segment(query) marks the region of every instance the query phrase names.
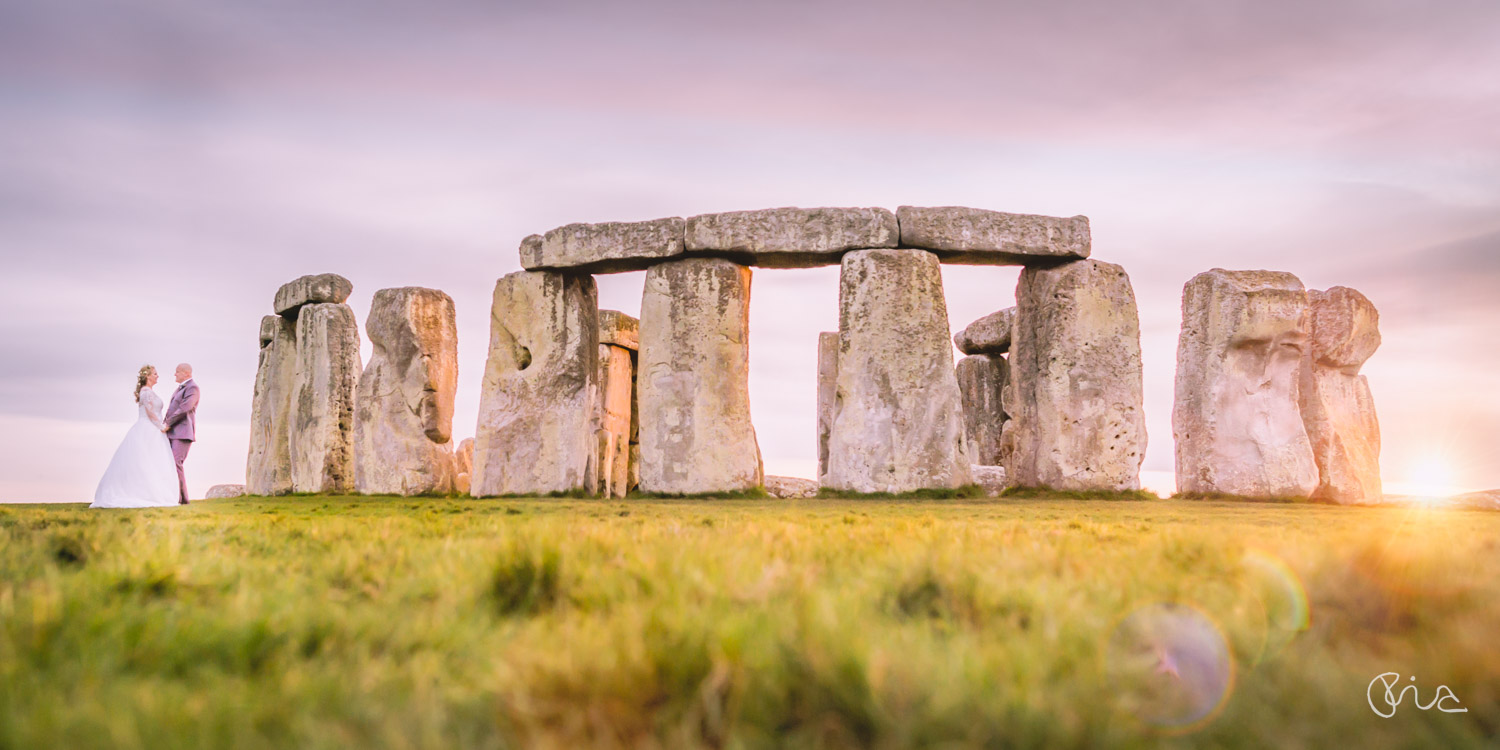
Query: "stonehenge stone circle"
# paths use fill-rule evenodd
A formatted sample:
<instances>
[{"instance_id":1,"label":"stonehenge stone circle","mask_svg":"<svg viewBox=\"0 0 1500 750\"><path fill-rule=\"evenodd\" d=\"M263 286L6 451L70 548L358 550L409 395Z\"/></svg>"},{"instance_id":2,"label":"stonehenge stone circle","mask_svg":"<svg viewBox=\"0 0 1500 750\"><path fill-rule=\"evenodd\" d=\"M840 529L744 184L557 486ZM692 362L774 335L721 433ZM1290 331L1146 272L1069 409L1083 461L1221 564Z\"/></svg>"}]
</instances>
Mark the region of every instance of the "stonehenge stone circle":
<instances>
[{"instance_id":1,"label":"stonehenge stone circle","mask_svg":"<svg viewBox=\"0 0 1500 750\"><path fill-rule=\"evenodd\" d=\"M683 251L684 222L682 218L674 217L640 222L616 222L593 224L571 224L523 239L520 249L522 267L527 270L565 270L580 273L607 273L644 270L658 262L679 256Z\"/></svg>"},{"instance_id":2,"label":"stonehenge stone circle","mask_svg":"<svg viewBox=\"0 0 1500 750\"><path fill-rule=\"evenodd\" d=\"M298 309L295 332L297 357L290 407L290 447L292 490L299 493L347 493L354 489L354 444L353 415L355 391L361 368L359 333L354 313L347 305L336 303L312 303Z\"/></svg>"},{"instance_id":3,"label":"stonehenge stone circle","mask_svg":"<svg viewBox=\"0 0 1500 750\"><path fill-rule=\"evenodd\" d=\"M1300 385L1301 411L1320 479L1312 498L1337 503L1379 503L1383 498L1379 459L1381 439L1374 401L1366 378L1359 370L1380 345L1377 309L1362 293L1346 287L1334 287L1325 291L1309 290L1309 344L1302 367Z\"/></svg>"},{"instance_id":4,"label":"stonehenge stone circle","mask_svg":"<svg viewBox=\"0 0 1500 750\"><path fill-rule=\"evenodd\" d=\"M273 309L276 314L294 318L298 309L307 304L340 304L345 302L352 292L352 283L347 279L336 274L327 273L300 277L280 287L274 296Z\"/></svg>"},{"instance_id":5,"label":"stonehenge stone circle","mask_svg":"<svg viewBox=\"0 0 1500 750\"><path fill-rule=\"evenodd\" d=\"M377 290L365 326L374 351L359 380L355 403L355 491L364 494L402 495L447 494L454 490L456 470L451 442L454 403L458 374L456 316L452 299L441 291L416 287Z\"/></svg>"},{"instance_id":6,"label":"stonehenge stone circle","mask_svg":"<svg viewBox=\"0 0 1500 750\"><path fill-rule=\"evenodd\" d=\"M884 208L776 208L693 216L686 221L685 249L688 255L709 253L727 256L750 265L769 268L803 268L837 264L842 253L855 249L897 247L899 229L895 214Z\"/></svg>"},{"instance_id":7,"label":"stonehenge stone circle","mask_svg":"<svg viewBox=\"0 0 1500 750\"><path fill-rule=\"evenodd\" d=\"M630 465L636 354L639 326L635 318L616 311L600 311L599 379L600 395L598 406L599 432L598 436L599 472L597 493L606 497L625 497L630 485Z\"/></svg>"},{"instance_id":8,"label":"stonehenge stone circle","mask_svg":"<svg viewBox=\"0 0 1500 750\"><path fill-rule=\"evenodd\" d=\"M1022 272L1016 293L1018 311L1009 358L1011 397L1003 401L1010 418L1004 428L1007 480L1016 485L1078 491L1139 489L1139 471L1147 443L1143 405L1141 349L1137 307L1131 283L1121 266L1092 260L1082 260L1051 267L1028 267Z\"/></svg>"},{"instance_id":9,"label":"stonehenge stone circle","mask_svg":"<svg viewBox=\"0 0 1500 750\"><path fill-rule=\"evenodd\" d=\"M264 496L285 495L292 491L290 423L291 398L297 362L295 323L280 315L269 315L261 320L259 361L253 391L250 428L250 442L246 474L246 486L249 494Z\"/></svg>"},{"instance_id":10,"label":"stonehenge stone circle","mask_svg":"<svg viewBox=\"0 0 1500 750\"><path fill-rule=\"evenodd\" d=\"M928 488L955 488L971 482L969 455L949 336L950 332L938 257L926 251L906 249L870 249L850 252L843 257L840 284L840 332L834 414L829 440L827 472L822 484L835 490L896 493Z\"/></svg>"},{"instance_id":11,"label":"stonehenge stone circle","mask_svg":"<svg viewBox=\"0 0 1500 750\"><path fill-rule=\"evenodd\" d=\"M750 415L748 379L749 352L748 327L751 269L728 260L716 258L691 258L654 265L646 274L641 308L638 389L640 416L640 490L653 493L684 494L745 490L763 486L762 461Z\"/></svg>"},{"instance_id":12,"label":"stonehenge stone circle","mask_svg":"<svg viewBox=\"0 0 1500 750\"><path fill-rule=\"evenodd\" d=\"M901 206L897 211L900 233L900 247L930 249L946 263L981 265L1024 265L1087 258L1091 250L1091 235L1088 217L1084 216L1065 218L1009 213L962 207L923 207Z\"/></svg>"},{"instance_id":13,"label":"stonehenge stone circle","mask_svg":"<svg viewBox=\"0 0 1500 750\"><path fill-rule=\"evenodd\" d=\"M961 352L968 355L1002 355L1008 353L1011 343L1017 308L1009 307L978 319L954 336L954 342Z\"/></svg>"},{"instance_id":14,"label":"stonehenge stone circle","mask_svg":"<svg viewBox=\"0 0 1500 750\"><path fill-rule=\"evenodd\" d=\"M1009 380L1009 364L1003 356L979 354L967 356L959 360L955 369L964 415L966 435L971 453L971 460L980 465L997 466L1002 464L1001 435L1007 416L1002 407L1002 393Z\"/></svg>"},{"instance_id":15,"label":"stonehenge stone circle","mask_svg":"<svg viewBox=\"0 0 1500 750\"><path fill-rule=\"evenodd\" d=\"M1306 331L1307 295L1300 280L1290 273L1215 269L1195 276L1183 289L1183 321L1178 347L1173 418L1178 492L1188 493L1229 494L1251 497L1309 497L1319 484L1318 470L1300 408L1300 373L1308 343Z\"/></svg>"},{"instance_id":16,"label":"stonehenge stone circle","mask_svg":"<svg viewBox=\"0 0 1500 750\"><path fill-rule=\"evenodd\" d=\"M497 280L491 311L491 333L475 437L471 494L477 497L594 491L596 481L596 414L598 363L598 315L596 287L592 277L545 271L520 271Z\"/></svg>"},{"instance_id":17,"label":"stonehenge stone circle","mask_svg":"<svg viewBox=\"0 0 1500 750\"><path fill-rule=\"evenodd\" d=\"M827 472L829 440L832 426L837 383L839 344L839 332L820 332L818 340L818 360L816 406L818 481L822 482Z\"/></svg>"}]
</instances>

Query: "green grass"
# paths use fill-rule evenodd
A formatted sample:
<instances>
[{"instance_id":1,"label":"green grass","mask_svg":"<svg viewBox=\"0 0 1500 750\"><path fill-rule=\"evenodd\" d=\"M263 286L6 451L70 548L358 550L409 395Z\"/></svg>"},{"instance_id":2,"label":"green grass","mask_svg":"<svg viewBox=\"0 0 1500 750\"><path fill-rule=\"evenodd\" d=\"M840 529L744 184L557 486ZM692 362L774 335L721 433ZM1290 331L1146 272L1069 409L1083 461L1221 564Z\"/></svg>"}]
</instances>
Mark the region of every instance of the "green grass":
<instances>
[{"instance_id":1,"label":"green grass","mask_svg":"<svg viewBox=\"0 0 1500 750\"><path fill-rule=\"evenodd\" d=\"M0 748L340 748L667 747L1324 748L1483 747L1500 732L1500 514L1175 500L1131 502L1035 498L924 500L417 499L301 497L204 502L180 509L93 512L76 506L0 506ZM1129 614L1162 602L1189 604L1218 626L1236 667L1233 689L1217 714L1185 731L1160 729L1136 719L1154 695L1111 645ZM1424 705L1446 684L1469 712L1420 711L1407 699L1390 720L1375 716L1366 701L1366 685L1383 671L1415 676ZM1296 587L1305 591L1311 619L1300 625Z\"/></svg>"}]
</instances>

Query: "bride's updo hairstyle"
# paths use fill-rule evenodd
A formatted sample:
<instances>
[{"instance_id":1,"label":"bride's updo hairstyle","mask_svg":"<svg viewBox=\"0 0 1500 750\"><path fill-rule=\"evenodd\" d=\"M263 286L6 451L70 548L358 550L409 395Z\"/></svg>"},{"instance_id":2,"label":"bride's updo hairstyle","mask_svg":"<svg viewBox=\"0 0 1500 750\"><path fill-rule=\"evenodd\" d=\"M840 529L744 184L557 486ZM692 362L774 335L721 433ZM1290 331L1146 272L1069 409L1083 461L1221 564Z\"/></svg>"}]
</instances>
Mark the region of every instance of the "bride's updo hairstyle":
<instances>
[{"instance_id":1,"label":"bride's updo hairstyle","mask_svg":"<svg viewBox=\"0 0 1500 750\"><path fill-rule=\"evenodd\" d=\"M149 364L141 367L139 371L135 389L133 396L136 402L139 403L139 392L145 386L150 375L155 372L155 368Z\"/></svg>"}]
</instances>

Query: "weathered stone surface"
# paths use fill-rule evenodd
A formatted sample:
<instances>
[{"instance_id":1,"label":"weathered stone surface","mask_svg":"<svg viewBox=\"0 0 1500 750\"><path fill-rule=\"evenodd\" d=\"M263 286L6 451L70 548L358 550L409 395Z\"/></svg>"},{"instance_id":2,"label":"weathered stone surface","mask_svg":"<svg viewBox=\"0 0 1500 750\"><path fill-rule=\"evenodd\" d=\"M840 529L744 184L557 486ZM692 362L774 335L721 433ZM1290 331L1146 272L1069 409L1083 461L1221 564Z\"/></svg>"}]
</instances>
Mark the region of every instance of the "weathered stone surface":
<instances>
[{"instance_id":1,"label":"weathered stone surface","mask_svg":"<svg viewBox=\"0 0 1500 750\"><path fill-rule=\"evenodd\" d=\"M1309 346L1302 366L1300 385L1301 412L1319 472L1319 485L1312 495L1315 499L1346 504L1381 502L1382 493L1379 459L1381 439L1374 401L1366 378L1358 371L1379 345L1378 311L1365 296L1350 288L1335 287L1325 291L1309 290Z\"/></svg>"},{"instance_id":2,"label":"weathered stone surface","mask_svg":"<svg viewBox=\"0 0 1500 750\"><path fill-rule=\"evenodd\" d=\"M1370 300L1356 290L1339 285L1325 291L1309 290L1309 319L1310 353L1316 363L1324 367L1348 370L1356 375L1362 366L1381 345L1378 311Z\"/></svg>"},{"instance_id":3,"label":"weathered stone surface","mask_svg":"<svg viewBox=\"0 0 1500 750\"><path fill-rule=\"evenodd\" d=\"M1016 485L1064 490L1139 490L1139 470L1147 444L1142 391L1142 365L1137 307L1131 283L1121 266L1086 259L1047 268L1033 267L1022 271L1017 290L1018 312L1009 360L1012 397L1004 400L1009 416L1002 439L1008 479Z\"/></svg>"},{"instance_id":4,"label":"weathered stone surface","mask_svg":"<svg viewBox=\"0 0 1500 750\"><path fill-rule=\"evenodd\" d=\"M472 487L472 475L467 472L460 472L455 474L454 483L454 492L460 496L470 496Z\"/></svg>"},{"instance_id":5,"label":"weathered stone surface","mask_svg":"<svg viewBox=\"0 0 1500 750\"><path fill-rule=\"evenodd\" d=\"M641 489L646 492L684 494L740 490L763 486L762 461L750 415L748 380L750 269L720 258L692 258L653 266L646 274L642 304L638 383L640 415Z\"/></svg>"},{"instance_id":6,"label":"weathered stone surface","mask_svg":"<svg viewBox=\"0 0 1500 750\"><path fill-rule=\"evenodd\" d=\"M543 235L532 235L523 240L520 249L521 265L527 270L564 270L587 273L607 273L642 270L662 261L681 255L683 251L684 221L680 216L640 222L576 223L550 230Z\"/></svg>"},{"instance_id":7,"label":"weathered stone surface","mask_svg":"<svg viewBox=\"0 0 1500 750\"><path fill-rule=\"evenodd\" d=\"M1009 265L1043 263L1088 258L1091 248L1091 236L1088 217L1084 216L1065 218L1009 213L962 207L919 207L903 206L897 209L901 246L931 250L946 263L985 265Z\"/></svg>"},{"instance_id":8,"label":"weathered stone surface","mask_svg":"<svg viewBox=\"0 0 1500 750\"><path fill-rule=\"evenodd\" d=\"M817 408L816 422L817 432L818 480L822 482L827 473L829 438L832 429L837 383L839 344L839 332L821 332L818 339Z\"/></svg>"},{"instance_id":9,"label":"weathered stone surface","mask_svg":"<svg viewBox=\"0 0 1500 750\"><path fill-rule=\"evenodd\" d=\"M599 315L600 327L599 344L604 345L610 345L623 348L633 352L639 350L639 321L635 318L619 311L613 310L600 310Z\"/></svg>"},{"instance_id":10,"label":"weathered stone surface","mask_svg":"<svg viewBox=\"0 0 1500 750\"><path fill-rule=\"evenodd\" d=\"M354 312L345 304L321 303L303 306L298 314L295 331L297 358L290 410L290 452L293 491L305 493L348 493L354 489L354 443L353 416L356 386L361 370L359 333Z\"/></svg>"},{"instance_id":11,"label":"weathered stone surface","mask_svg":"<svg viewBox=\"0 0 1500 750\"><path fill-rule=\"evenodd\" d=\"M472 494L479 497L516 494L527 495L594 490L596 479L596 415L598 364L598 316L596 288L592 277L550 272L523 271L507 275L497 282L493 299L489 355L483 381L473 460Z\"/></svg>"},{"instance_id":12,"label":"weathered stone surface","mask_svg":"<svg viewBox=\"0 0 1500 750\"><path fill-rule=\"evenodd\" d=\"M1009 486L1007 482L1004 467L995 465L972 465L971 470L973 482L981 487L987 497L997 497Z\"/></svg>"},{"instance_id":13,"label":"weathered stone surface","mask_svg":"<svg viewBox=\"0 0 1500 750\"><path fill-rule=\"evenodd\" d=\"M205 495L205 499L227 499L239 497L247 495L246 485L234 484L219 484L211 487Z\"/></svg>"},{"instance_id":14,"label":"weathered stone surface","mask_svg":"<svg viewBox=\"0 0 1500 750\"><path fill-rule=\"evenodd\" d=\"M323 274L302 276L280 287L274 296L273 309L276 314L295 318L297 312L302 306L310 304L340 304L345 302L352 293L352 283L347 279L336 274Z\"/></svg>"},{"instance_id":15,"label":"weathered stone surface","mask_svg":"<svg viewBox=\"0 0 1500 750\"><path fill-rule=\"evenodd\" d=\"M997 355L972 355L959 360L955 369L964 415L966 433L972 459L984 465L999 466L1001 461L1001 433L1007 417L1002 407L1002 392L1009 380L1009 367L1005 358Z\"/></svg>"},{"instance_id":16,"label":"weathered stone surface","mask_svg":"<svg viewBox=\"0 0 1500 750\"><path fill-rule=\"evenodd\" d=\"M835 490L863 492L904 492L927 488L952 488L970 483L970 462L956 377L938 257L922 250L874 249L848 252L842 262L840 288L840 331L834 414L829 439L827 471L822 484Z\"/></svg>"},{"instance_id":17,"label":"weathered stone surface","mask_svg":"<svg viewBox=\"0 0 1500 750\"><path fill-rule=\"evenodd\" d=\"M631 352L622 347L599 344L600 384L598 450L599 479L596 493L604 497L623 497L628 493L629 475L631 410L633 383L633 368Z\"/></svg>"},{"instance_id":18,"label":"weathered stone surface","mask_svg":"<svg viewBox=\"0 0 1500 750\"><path fill-rule=\"evenodd\" d=\"M457 444L458 445L455 451L455 467L457 472L467 474L472 474L474 450L474 438L466 438Z\"/></svg>"},{"instance_id":19,"label":"weathered stone surface","mask_svg":"<svg viewBox=\"0 0 1500 750\"><path fill-rule=\"evenodd\" d=\"M687 254L704 253L721 254L750 265L772 268L804 268L839 264L842 253L854 249L897 247L899 229L895 214L884 208L775 208L702 215L689 218L686 223L685 244Z\"/></svg>"},{"instance_id":20,"label":"weathered stone surface","mask_svg":"<svg viewBox=\"0 0 1500 750\"><path fill-rule=\"evenodd\" d=\"M982 354L997 355L1006 354L1010 349L1017 308L1009 307L983 317L973 322L954 337L954 344L966 355L978 355Z\"/></svg>"},{"instance_id":21,"label":"weathered stone surface","mask_svg":"<svg viewBox=\"0 0 1500 750\"><path fill-rule=\"evenodd\" d=\"M1300 372L1308 342L1306 331L1307 297L1302 284L1292 273L1214 269L1194 277L1184 288L1182 329L1178 347L1173 418L1178 492L1188 493L1219 493L1255 497L1308 497L1318 485L1318 470L1300 411Z\"/></svg>"},{"instance_id":22,"label":"weathered stone surface","mask_svg":"<svg viewBox=\"0 0 1500 750\"><path fill-rule=\"evenodd\" d=\"M765 480L765 490L772 497L782 499L799 499L817 497L819 490L819 483L812 480L800 478L766 475Z\"/></svg>"},{"instance_id":23,"label":"weathered stone surface","mask_svg":"<svg viewBox=\"0 0 1500 750\"><path fill-rule=\"evenodd\" d=\"M451 297L438 290L410 287L376 291L365 328L372 345L372 355L359 381L355 412L355 491L365 494L396 495L446 494L453 491L456 469L451 441L454 404L458 373L455 309Z\"/></svg>"},{"instance_id":24,"label":"weathered stone surface","mask_svg":"<svg viewBox=\"0 0 1500 750\"><path fill-rule=\"evenodd\" d=\"M297 362L297 352L294 323L278 314L263 317L261 324L259 362L253 391L249 449L246 474L246 485L250 494L266 496L284 495L292 491L290 412Z\"/></svg>"}]
</instances>

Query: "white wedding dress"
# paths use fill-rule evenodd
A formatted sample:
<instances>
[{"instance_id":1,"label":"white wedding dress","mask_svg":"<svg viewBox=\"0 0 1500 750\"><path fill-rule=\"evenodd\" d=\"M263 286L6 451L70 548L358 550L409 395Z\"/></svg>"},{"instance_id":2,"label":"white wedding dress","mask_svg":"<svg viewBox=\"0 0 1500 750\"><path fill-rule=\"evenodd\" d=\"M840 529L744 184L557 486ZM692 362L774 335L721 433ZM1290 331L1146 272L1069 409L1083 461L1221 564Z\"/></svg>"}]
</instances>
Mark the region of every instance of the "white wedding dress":
<instances>
[{"instance_id":1,"label":"white wedding dress","mask_svg":"<svg viewBox=\"0 0 1500 750\"><path fill-rule=\"evenodd\" d=\"M139 394L138 419L129 430L115 453L96 490L92 508L134 508L178 505L179 487L175 463L167 436L161 431L163 402L150 387L142 387Z\"/></svg>"}]
</instances>

